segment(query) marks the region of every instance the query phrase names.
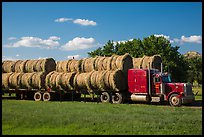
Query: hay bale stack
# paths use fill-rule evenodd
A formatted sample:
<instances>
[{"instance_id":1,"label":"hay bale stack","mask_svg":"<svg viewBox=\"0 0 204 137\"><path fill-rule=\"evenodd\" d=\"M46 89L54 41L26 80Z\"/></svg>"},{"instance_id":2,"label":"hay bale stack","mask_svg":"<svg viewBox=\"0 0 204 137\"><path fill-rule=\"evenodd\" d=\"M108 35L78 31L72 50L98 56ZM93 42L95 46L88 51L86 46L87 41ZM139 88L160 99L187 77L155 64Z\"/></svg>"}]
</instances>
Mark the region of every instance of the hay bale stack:
<instances>
[{"instance_id":1,"label":"hay bale stack","mask_svg":"<svg viewBox=\"0 0 204 137\"><path fill-rule=\"evenodd\" d=\"M92 92L95 90L106 91L108 90L117 91L115 92L120 91L127 89L127 85L125 83L125 78L123 72L120 70L110 71L104 70L106 71L94 71L86 73L77 73L74 78L74 88L77 90L89 90L87 91Z\"/></svg>"},{"instance_id":2,"label":"hay bale stack","mask_svg":"<svg viewBox=\"0 0 204 137\"><path fill-rule=\"evenodd\" d=\"M2 64L2 72L5 73L15 72L15 65L16 61L6 60L7 61L3 61Z\"/></svg>"},{"instance_id":3,"label":"hay bale stack","mask_svg":"<svg viewBox=\"0 0 204 137\"><path fill-rule=\"evenodd\" d=\"M16 89L22 88L21 87L21 78L23 74L24 73L12 73L9 77L9 88Z\"/></svg>"},{"instance_id":4,"label":"hay bale stack","mask_svg":"<svg viewBox=\"0 0 204 137\"><path fill-rule=\"evenodd\" d=\"M103 63L104 65L103 61L106 60L104 59L108 57L99 57L97 63L97 70L99 71L103 71L104 70Z\"/></svg>"},{"instance_id":5,"label":"hay bale stack","mask_svg":"<svg viewBox=\"0 0 204 137\"><path fill-rule=\"evenodd\" d=\"M71 72L69 73L65 72L61 72L53 71L51 72L46 76L45 83L46 88L50 88L54 90L73 90L74 88L73 83L74 77L76 73L77 72Z\"/></svg>"},{"instance_id":6,"label":"hay bale stack","mask_svg":"<svg viewBox=\"0 0 204 137\"><path fill-rule=\"evenodd\" d=\"M2 88L4 89L8 89L9 87L9 77L14 73L12 72L8 73L2 73Z\"/></svg>"}]
</instances>

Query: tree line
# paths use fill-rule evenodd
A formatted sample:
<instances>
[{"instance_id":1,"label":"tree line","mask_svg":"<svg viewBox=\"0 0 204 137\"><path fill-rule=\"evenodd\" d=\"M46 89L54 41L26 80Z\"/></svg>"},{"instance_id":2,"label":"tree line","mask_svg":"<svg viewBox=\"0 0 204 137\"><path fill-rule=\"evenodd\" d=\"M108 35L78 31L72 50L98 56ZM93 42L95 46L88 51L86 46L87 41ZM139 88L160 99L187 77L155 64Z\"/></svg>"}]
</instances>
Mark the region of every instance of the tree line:
<instances>
[{"instance_id":1,"label":"tree line","mask_svg":"<svg viewBox=\"0 0 204 137\"><path fill-rule=\"evenodd\" d=\"M143 57L144 55L148 56L152 56L156 54L161 56L163 65L163 70L164 72L168 72L171 74L173 82L188 82L192 83L196 80L198 83L202 83L202 58L196 57L188 59L177 50L181 47L177 46L172 46L169 40L163 37L164 36L158 37L157 37L153 35L148 36L150 37L146 37L142 40L138 39L133 39L132 41L120 42L114 43L114 42L110 40L102 47L100 47L93 51L89 52L88 53L89 57L102 56L110 56L114 54L118 55L122 55L126 53L128 53L133 57Z\"/></svg>"}]
</instances>

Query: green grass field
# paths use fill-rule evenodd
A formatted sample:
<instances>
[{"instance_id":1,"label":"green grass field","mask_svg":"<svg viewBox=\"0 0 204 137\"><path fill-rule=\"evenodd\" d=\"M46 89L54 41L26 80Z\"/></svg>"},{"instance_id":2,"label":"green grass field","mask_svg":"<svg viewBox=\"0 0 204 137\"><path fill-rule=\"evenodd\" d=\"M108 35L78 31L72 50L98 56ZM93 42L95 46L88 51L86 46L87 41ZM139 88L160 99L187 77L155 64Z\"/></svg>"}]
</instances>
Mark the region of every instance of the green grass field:
<instances>
[{"instance_id":1,"label":"green grass field","mask_svg":"<svg viewBox=\"0 0 204 137\"><path fill-rule=\"evenodd\" d=\"M105 104L93 102L78 102L66 101L58 102L60 101L46 102L42 101L38 102L26 100L12 100L2 99L2 135L48 135L52 134L63 135L125 135L169 135L179 134L182 135L186 134L191 135L202 135L202 111L201 107L172 107L165 105L130 104Z\"/></svg>"}]
</instances>

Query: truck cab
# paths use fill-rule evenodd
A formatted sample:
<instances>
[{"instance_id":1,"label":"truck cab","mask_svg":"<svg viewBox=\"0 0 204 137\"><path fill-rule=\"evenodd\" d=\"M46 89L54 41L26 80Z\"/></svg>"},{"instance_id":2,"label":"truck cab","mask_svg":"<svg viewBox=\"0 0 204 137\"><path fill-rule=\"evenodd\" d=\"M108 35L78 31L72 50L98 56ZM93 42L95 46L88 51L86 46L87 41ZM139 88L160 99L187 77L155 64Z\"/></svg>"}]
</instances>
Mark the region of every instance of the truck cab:
<instances>
[{"instance_id":1,"label":"truck cab","mask_svg":"<svg viewBox=\"0 0 204 137\"><path fill-rule=\"evenodd\" d=\"M189 103L193 102L195 99L194 95L192 91L192 85L188 83L173 83L169 74L167 73L162 73L158 71L160 70L154 69L131 69L129 70L128 71L128 90L130 93L130 97L132 101L136 101L155 102L161 102L166 101L172 106L181 106L182 104Z\"/></svg>"}]
</instances>

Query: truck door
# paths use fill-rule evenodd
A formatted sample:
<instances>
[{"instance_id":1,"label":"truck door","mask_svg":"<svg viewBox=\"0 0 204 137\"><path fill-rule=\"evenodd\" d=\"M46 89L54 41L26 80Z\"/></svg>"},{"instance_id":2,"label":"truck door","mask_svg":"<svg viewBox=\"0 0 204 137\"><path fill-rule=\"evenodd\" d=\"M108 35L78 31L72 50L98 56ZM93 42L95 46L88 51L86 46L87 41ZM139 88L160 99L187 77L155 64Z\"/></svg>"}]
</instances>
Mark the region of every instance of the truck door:
<instances>
[{"instance_id":1,"label":"truck door","mask_svg":"<svg viewBox=\"0 0 204 137\"><path fill-rule=\"evenodd\" d=\"M154 79L154 88L155 94L160 94L161 93L160 89L161 79L159 76L155 76Z\"/></svg>"}]
</instances>

